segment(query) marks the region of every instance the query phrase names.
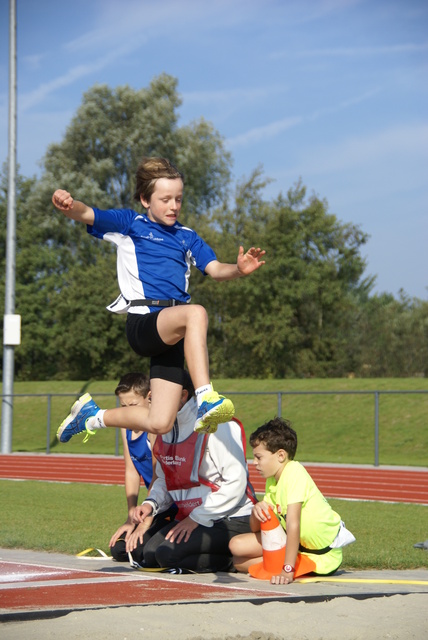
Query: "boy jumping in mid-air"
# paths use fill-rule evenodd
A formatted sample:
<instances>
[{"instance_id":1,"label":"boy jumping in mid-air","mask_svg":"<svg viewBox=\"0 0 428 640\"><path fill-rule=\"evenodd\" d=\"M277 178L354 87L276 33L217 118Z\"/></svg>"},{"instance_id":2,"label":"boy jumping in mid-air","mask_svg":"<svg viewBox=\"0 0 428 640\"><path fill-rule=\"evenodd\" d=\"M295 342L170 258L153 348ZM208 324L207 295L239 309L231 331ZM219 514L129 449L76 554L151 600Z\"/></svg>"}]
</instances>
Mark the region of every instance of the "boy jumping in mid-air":
<instances>
[{"instance_id":1,"label":"boy jumping in mid-air","mask_svg":"<svg viewBox=\"0 0 428 640\"><path fill-rule=\"evenodd\" d=\"M183 197L183 176L167 159L154 157L143 158L137 170L134 199L142 204L147 211L146 215L130 209L99 210L76 200L66 190L56 190L52 198L53 204L69 218L86 224L88 233L94 236L114 243L117 248L117 272L121 296L108 308L115 313L127 313L126 333L129 343L137 354L150 359L151 408L129 407L101 410L87 393L74 403L70 414L59 427L57 437L62 442L67 442L72 436L86 430L89 434L95 429L107 427L119 427L163 434L171 430L180 404L185 359L196 390L198 414L194 429L199 432L215 432L218 423L229 421L234 415L233 403L213 390L210 382L207 343L208 316L204 306L189 304L188 283L191 264L218 281L231 280L248 275L262 266L265 251L252 247L246 252L240 247L236 264L220 263L214 252L196 232L178 223Z\"/></svg>"}]
</instances>

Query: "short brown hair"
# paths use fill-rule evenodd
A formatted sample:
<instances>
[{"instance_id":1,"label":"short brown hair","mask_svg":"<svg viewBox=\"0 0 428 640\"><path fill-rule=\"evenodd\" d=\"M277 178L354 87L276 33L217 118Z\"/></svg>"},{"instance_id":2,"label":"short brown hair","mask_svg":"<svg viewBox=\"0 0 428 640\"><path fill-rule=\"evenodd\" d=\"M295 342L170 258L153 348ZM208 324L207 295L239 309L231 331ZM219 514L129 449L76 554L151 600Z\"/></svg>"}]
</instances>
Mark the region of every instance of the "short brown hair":
<instances>
[{"instance_id":1,"label":"short brown hair","mask_svg":"<svg viewBox=\"0 0 428 640\"><path fill-rule=\"evenodd\" d=\"M149 201L154 191L156 182L160 178L174 179L179 178L184 182L183 174L167 159L159 157L143 157L138 166L136 173L136 185L133 200L140 202L142 197L144 200Z\"/></svg>"},{"instance_id":2,"label":"short brown hair","mask_svg":"<svg viewBox=\"0 0 428 640\"><path fill-rule=\"evenodd\" d=\"M284 449L288 454L289 459L293 460L295 456L297 448L297 434L291 427L290 421L282 418L276 417L260 427L250 435L249 442L253 448L262 443L269 452L274 453L280 449Z\"/></svg>"},{"instance_id":3,"label":"short brown hair","mask_svg":"<svg viewBox=\"0 0 428 640\"><path fill-rule=\"evenodd\" d=\"M115 395L117 396L121 393L127 393L132 390L138 395L143 396L141 397L146 398L150 390L150 381L147 375L143 373L137 372L132 372L125 374L121 377L117 386L115 390Z\"/></svg>"}]
</instances>

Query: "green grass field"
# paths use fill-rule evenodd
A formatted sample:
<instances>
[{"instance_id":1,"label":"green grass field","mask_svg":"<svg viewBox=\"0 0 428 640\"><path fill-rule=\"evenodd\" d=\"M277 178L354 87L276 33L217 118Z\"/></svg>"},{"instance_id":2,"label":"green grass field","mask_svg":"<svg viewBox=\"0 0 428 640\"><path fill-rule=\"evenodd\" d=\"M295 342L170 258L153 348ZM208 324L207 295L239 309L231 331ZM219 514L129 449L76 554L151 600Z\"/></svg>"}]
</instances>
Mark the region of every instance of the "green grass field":
<instances>
[{"instance_id":1,"label":"green grass field","mask_svg":"<svg viewBox=\"0 0 428 640\"><path fill-rule=\"evenodd\" d=\"M18 481L0 480L0 499L2 506L2 515L0 523L0 548L21 548L75 554L89 547L99 548L108 553L108 543L112 534L126 520L127 512L124 488L120 486L103 486L78 483L68 484L28 481ZM412 547L415 543L424 541L428 536L427 522L428 508L420 505L372 503L330 499L330 504L339 513L358 541L344 549L343 569L401 569L428 568L428 552ZM141 489L140 500L145 497L145 489Z\"/></svg>"},{"instance_id":2,"label":"green grass field","mask_svg":"<svg viewBox=\"0 0 428 640\"><path fill-rule=\"evenodd\" d=\"M428 379L421 378L404 378L400 379L337 379L273 380L231 379L214 381L215 388L231 397L235 404L237 417L243 422L247 436L257 427L279 413L278 392L282 392L281 414L291 420L299 438L298 459L307 462L321 462L375 464L375 391L379 391L379 464L428 466ZM55 437L57 427L68 413L71 405L78 396L88 390L104 409L117 406L113 391L118 381L99 381L79 382L53 381L15 383L14 392L19 395L14 400L14 412L12 450L24 452L44 452L49 442L50 452L116 454L116 430L101 431L84 446L80 437L74 438L65 445L59 444ZM50 412L50 434L47 438L48 408ZM402 391L413 392L407 394L385 393L389 391ZM249 446L247 454L251 458L252 452ZM32 397L24 394L40 394ZM49 406L47 394L51 394Z\"/></svg>"}]
</instances>

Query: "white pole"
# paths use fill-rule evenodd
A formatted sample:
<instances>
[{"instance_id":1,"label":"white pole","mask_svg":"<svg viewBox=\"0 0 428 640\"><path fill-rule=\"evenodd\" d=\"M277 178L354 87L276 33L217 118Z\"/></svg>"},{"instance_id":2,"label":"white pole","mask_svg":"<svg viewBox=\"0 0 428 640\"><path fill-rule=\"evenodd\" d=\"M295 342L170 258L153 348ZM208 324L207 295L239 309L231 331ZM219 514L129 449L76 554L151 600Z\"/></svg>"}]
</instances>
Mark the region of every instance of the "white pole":
<instances>
[{"instance_id":1,"label":"white pole","mask_svg":"<svg viewBox=\"0 0 428 640\"><path fill-rule=\"evenodd\" d=\"M9 46L9 142L8 165L8 193L7 216L6 253L5 304L3 339L3 386L2 409L1 438L1 453L11 453L12 445L13 401L14 361L14 345L20 344L20 316L14 315L15 305L15 265L16 243L16 133L17 129L16 98L17 94L16 71L16 0L10 0L10 15L9 28L10 39Z\"/></svg>"}]
</instances>

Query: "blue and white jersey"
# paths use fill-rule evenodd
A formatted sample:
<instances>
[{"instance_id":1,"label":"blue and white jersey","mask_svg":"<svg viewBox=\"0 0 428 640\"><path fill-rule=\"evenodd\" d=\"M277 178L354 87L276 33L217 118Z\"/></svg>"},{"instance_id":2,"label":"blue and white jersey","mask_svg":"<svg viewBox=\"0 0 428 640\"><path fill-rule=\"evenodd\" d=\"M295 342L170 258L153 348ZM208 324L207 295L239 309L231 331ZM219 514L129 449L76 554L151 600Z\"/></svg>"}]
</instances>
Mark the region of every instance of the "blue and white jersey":
<instances>
[{"instance_id":1,"label":"blue and white jersey","mask_svg":"<svg viewBox=\"0 0 428 640\"><path fill-rule=\"evenodd\" d=\"M137 438L133 439L132 436L132 430L126 430L126 437L130 456L133 463L140 476L142 477L146 487L148 488L152 480L153 472L152 453L150 443L147 432L141 433Z\"/></svg>"},{"instance_id":2,"label":"blue and white jersey","mask_svg":"<svg viewBox=\"0 0 428 640\"><path fill-rule=\"evenodd\" d=\"M214 251L191 229L184 226L177 222L171 227L153 222L144 214L140 214L130 209L116 209L104 210L94 209L95 218L93 226L88 225L87 230L89 234L113 243L117 248L117 267L118 281L121 294L118 299L107 308L115 313L147 313L153 310L159 310L159 307L129 307L129 301L140 299L173 299L184 302L191 300L188 291L191 264L195 266L203 273L207 265L216 258Z\"/></svg>"}]
</instances>

